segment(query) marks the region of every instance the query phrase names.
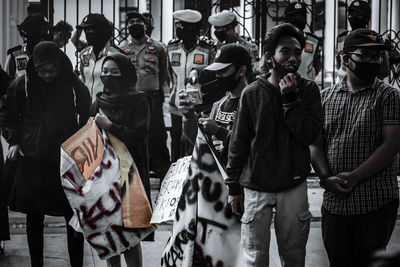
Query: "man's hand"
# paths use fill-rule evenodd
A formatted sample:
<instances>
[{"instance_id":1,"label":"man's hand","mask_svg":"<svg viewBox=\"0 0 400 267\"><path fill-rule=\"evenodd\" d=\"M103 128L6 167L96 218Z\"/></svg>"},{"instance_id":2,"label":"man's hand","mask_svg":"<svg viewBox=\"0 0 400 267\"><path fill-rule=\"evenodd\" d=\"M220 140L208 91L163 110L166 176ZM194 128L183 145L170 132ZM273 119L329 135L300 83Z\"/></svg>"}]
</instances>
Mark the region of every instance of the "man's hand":
<instances>
[{"instance_id":1,"label":"man's hand","mask_svg":"<svg viewBox=\"0 0 400 267\"><path fill-rule=\"evenodd\" d=\"M351 190L356 186L358 182L358 178L356 176L353 172L344 172L339 174L336 176L347 182L343 187L345 187L347 189Z\"/></svg>"},{"instance_id":2,"label":"man's hand","mask_svg":"<svg viewBox=\"0 0 400 267\"><path fill-rule=\"evenodd\" d=\"M7 159L14 160L16 160L20 154L20 156L24 156L24 155L21 150L20 147L21 146L17 144L12 146L11 146L7 155Z\"/></svg>"},{"instance_id":3,"label":"man's hand","mask_svg":"<svg viewBox=\"0 0 400 267\"><path fill-rule=\"evenodd\" d=\"M96 114L95 119L94 119L96 123L99 127L103 129L108 130L111 128L112 124L112 123L104 113L100 110L100 112Z\"/></svg>"},{"instance_id":4,"label":"man's hand","mask_svg":"<svg viewBox=\"0 0 400 267\"><path fill-rule=\"evenodd\" d=\"M337 176L331 176L322 181L324 185L326 190L342 196L347 194L352 190L345 187L345 186L347 183L347 181Z\"/></svg>"},{"instance_id":5,"label":"man's hand","mask_svg":"<svg viewBox=\"0 0 400 267\"><path fill-rule=\"evenodd\" d=\"M234 196L229 195L228 198L228 203L230 206L232 210L233 214L240 216L243 214L244 210L244 202L243 195L241 194L239 195L232 195ZM239 205L239 209L238 207Z\"/></svg>"},{"instance_id":6,"label":"man's hand","mask_svg":"<svg viewBox=\"0 0 400 267\"><path fill-rule=\"evenodd\" d=\"M212 135L216 134L219 129L219 127L215 121L211 118L208 117L202 113L202 116L204 117L198 119L199 124L201 124L205 132Z\"/></svg>"},{"instance_id":7,"label":"man's hand","mask_svg":"<svg viewBox=\"0 0 400 267\"><path fill-rule=\"evenodd\" d=\"M296 75L292 73L289 73L281 79L279 83L281 94L284 95L289 93L294 92L297 90L297 79Z\"/></svg>"},{"instance_id":8,"label":"man's hand","mask_svg":"<svg viewBox=\"0 0 400 267\"><path fill-rule=\"evenodd\" d=\"M187 114L188 113L193 109L194 105L194 100L183 90L181 91L180 91L178 96L179 98L178 108L183 114Z\"/></svg>"}]
</instances>

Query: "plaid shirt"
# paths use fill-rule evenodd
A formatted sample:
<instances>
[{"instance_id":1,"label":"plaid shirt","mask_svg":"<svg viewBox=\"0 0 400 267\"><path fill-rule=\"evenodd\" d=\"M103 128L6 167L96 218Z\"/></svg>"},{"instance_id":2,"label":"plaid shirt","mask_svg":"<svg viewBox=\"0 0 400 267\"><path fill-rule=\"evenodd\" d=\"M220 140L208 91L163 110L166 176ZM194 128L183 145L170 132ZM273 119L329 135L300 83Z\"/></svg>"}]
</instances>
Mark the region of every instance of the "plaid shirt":
<instances>
[{"instance_id":1,"label":"plaid shirt","mask_svg":"<svg viewBox=\"0 0 400 267\"><path fill-rule=\"evenodd\" d=\"M331 174L335 175L343 172L349 172L355 169L370 157L377 148L382 144L383 136L383 125L400 125L400 92L394 88L380 80L376 79L372 87L364 88L352 94L346 86L346 76L341 82L322 91L321 96L324 114L324 130L325 149ZM333 214L347 215L352 214L364 214L378 209L393 200L399 198L397 178L398 168L398 153L388 164L385 168L357 184L348 196L344 198L337 197L334 193L325 191L323 199L323 207Z\"/></svg>"}]
</instances>

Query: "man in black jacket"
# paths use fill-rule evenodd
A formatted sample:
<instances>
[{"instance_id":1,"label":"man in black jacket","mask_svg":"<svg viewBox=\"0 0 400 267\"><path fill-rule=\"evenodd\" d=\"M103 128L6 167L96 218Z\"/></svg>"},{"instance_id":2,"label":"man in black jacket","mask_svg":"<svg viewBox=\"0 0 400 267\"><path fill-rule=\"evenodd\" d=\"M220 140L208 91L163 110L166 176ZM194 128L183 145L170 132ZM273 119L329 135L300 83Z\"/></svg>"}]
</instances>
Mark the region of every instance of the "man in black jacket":
<instances>
[{"instance_id":1,"label":"man in black jacket","mask_svg":"<svg viewBox=\"0 0 400 267\"><path fill-rule=\"evenodd\" d=\"M314 142L322 129L322 111L319 90L315 83L305 79L296 74L301 62L301 56L305 43L303 34L293 25L286 23L277 26L271 31L265 42L265 61L269 64L270 72L259 77L256 81L245 88L241 96L236 121L234 125L229 148L227 171L229 176L225 183L229 186L229 202L234 213L242 216L242 242L245 266L268 266L269 255L270 225L274 206L276 210L275 219L275 227L279 251L283 266L305 266L305 249L308 236L311 215L308 209L307 189L306 178L310 170L310 154L308 146ZM241 188L244 192L244 201Z\"/></svg>"}]
</instances>

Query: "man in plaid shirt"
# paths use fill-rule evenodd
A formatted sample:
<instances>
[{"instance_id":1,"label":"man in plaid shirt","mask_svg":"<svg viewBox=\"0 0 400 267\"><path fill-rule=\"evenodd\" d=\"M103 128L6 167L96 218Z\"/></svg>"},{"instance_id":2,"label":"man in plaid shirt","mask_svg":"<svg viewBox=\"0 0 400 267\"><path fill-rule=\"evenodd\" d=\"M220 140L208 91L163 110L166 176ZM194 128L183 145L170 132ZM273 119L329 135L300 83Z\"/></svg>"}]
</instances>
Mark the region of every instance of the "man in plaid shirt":
<instances>
[{"instance_id":1,"label":"man in plaid shirt","mask_svg":"<svg viewBox=\"0 0 400 267\"><path fill-rule=\"evenodd\" d=\"M396 220L399 203L399 195L396 175L399 169L397 161L400 144L400 96L398 90L376 78L380 65L383 61L385 46L376 32L368 29L359 29L350 33L345 39L343 53L343 61L346 66L346 75L341 82L322 91L321 96L324 114L324 126L322 135L310 148L313 166L321 180L321 186L325 188L322 209L322 235L324 244L327 251L331 266L368 266L374 251L385 248L393 231Z\"/></svg>"}]
</instances>

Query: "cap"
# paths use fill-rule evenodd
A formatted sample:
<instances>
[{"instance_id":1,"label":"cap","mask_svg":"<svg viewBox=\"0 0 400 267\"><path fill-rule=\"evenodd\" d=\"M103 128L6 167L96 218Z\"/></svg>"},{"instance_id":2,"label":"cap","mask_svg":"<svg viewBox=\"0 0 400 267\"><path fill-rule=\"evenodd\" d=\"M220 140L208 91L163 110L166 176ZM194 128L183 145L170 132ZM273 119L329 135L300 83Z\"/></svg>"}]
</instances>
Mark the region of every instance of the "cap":
<instances>
[{"instance_id":1,"label":"cap","mask_svg":"<svg viewBox=\"0 0 400 267\"><path fill-rule=\"evenodd\" d=\"M352 2L351 2L348 8L348 12L352 11L356 11L365 14L363 15L371 16L371 9L369 3L365 1L356 0Z\"/></svg>"},{"instance_id":2,"label":"cap","mask_svg":"<svg viewBox=\"0 0 400 267\"><path fill-rule=\"evenodd\" d=\"M42 29L51 29L52 25L49 23L44 15L40 13L34 13L34 14L27 16L22 23L17 26L19 30L26 34L30 32L40 31Z\"/></svg>"},{"instance_id":3,"label":"cap","mask_svg":"<svg viewBox=\"0 0 400 267\"><path fill-rule=\"evenodd\" d=\"M213 15L208 18L208 22L212 25L219 27L222 27L230 24L235 21L236 21L236 16L233 12L226 10L224 10L221 12Z\"/></svg>"},{"instance_id":4,"label":"cap","mask_svg":"<svg viewBox=\"0 0 400 267\"><path fill-rule=\"evenodd\" d=\"M241 66L244 65L248 67L246 68L251 68L251 57L249 53L245 47L239 44L234 43L230 43L222 46L217 52L216 54L214 63L206 67L205 70L214 71L218 71L228 67L233 64L237 66Z\"/></svg>"},{"instance_id":5,"label":"cap","mask_svg":"<svg viewBox=\"0 0 400 267\"><path fill-rule=\"evenodd\" d=\"M134 11L132 12L130 12L125 15L125 19L127 23L130 19L136 18L142 20L145 24L146 22L146 21L143 15L138 12Z\"/></svg>"},{"instance_id":6,"label":"cap","mask_svg":"<svg viewBox=\"0 0 400 267\"><path fill-rule=\"evenodd\" d=\"M374 48L383 50L387 50L388 48L383 42L381 36L376 32L372 30L368 29L357 29L353 31L345 38L343 49L344 52L348 51L350 48L363 47L370 48Z\"/></svg>"},{"instance_id":7,"label":"cap","mask_svg":"<svg viewBox=\"0 0 400 267\"><path fill-rule=\"evenodd\" d=\"M173 12L173 18L180 21L190 23L194 23L199 22L202 18L202 17L201 13L195 10L187 9L183 10L180 10Z\"/></svg>"},{"instance_id":8,"label":"cap","mask_svg":"<svg viewBox=\"0 0 400 267\"><path fill-rule=\"evenodd\" d=\"M77 29L82 29L88 27L97 27L108 26L112 23L102 14L94 13L93 14L89 14L83 19L82 23L76 26Z\"/></svg>"},{"instance_id":9,"label":"cap","mask_svg":"<svg viewBox=\"0 0 400 267\"><path fill-rule=\"evenodd\" d=\"M302 2L298 1L299 2L290 2L286 8L284 14L286 18L289 15L301 13L299 14L305 14L307 13L306 4Z\"/></svg>"}]
</instances>

